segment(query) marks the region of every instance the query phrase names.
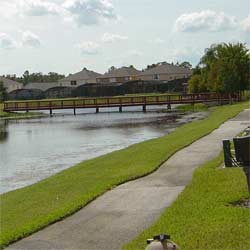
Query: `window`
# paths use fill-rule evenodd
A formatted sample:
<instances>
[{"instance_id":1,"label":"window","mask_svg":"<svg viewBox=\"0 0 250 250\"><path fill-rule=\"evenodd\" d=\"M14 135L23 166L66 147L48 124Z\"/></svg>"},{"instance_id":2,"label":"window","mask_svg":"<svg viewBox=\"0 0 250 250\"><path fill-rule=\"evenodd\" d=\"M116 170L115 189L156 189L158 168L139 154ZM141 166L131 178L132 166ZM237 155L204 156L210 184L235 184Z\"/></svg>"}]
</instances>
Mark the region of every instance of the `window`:
<instances>
[{"instance_id":1,"label":"window","mask_svg":"<svg viewBox=\"0 0 250 250\"><path fill-rule=\"evenodd\" d=\"M155 74L153 77L154 80L159 80L160 78L158 74Z\"/></svg>"},{"instance_id":2,"label":"window","mask_svg":"<svg viewBox=\"0 0 250 250\"><path fill-rule=\"evenodd\" d=\"M116 82L116 78L111 78L109 79L110 83L115 83Z\"/></svg>"},{"instance_id":3,"label":"window","mask_svg":"<svg viewBox=\"0 0 250 250\"><path fill-rule=\"evenodd\" d=\"M72 86L73 86L77 85L77 81L72 81L70 82Z\"/></svg>"}]
</instances>

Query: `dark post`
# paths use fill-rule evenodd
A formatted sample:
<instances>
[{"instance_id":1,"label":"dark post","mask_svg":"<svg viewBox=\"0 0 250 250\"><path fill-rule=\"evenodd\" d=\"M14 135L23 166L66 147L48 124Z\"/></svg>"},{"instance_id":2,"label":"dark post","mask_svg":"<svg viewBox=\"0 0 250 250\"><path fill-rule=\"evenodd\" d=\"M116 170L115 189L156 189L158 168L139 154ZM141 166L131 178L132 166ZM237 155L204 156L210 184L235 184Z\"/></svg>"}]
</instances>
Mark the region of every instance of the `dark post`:
<instances>
[{"instance_id":1,"label":"dark post","mask_svg":"<svg viewBox=\"0 0 250 250\"><path fill-rule=\"evenodd\" d=\"M143 112L146 112L146 105L143 105Z\"/></svg>"},{"instance_id":2,"label":"dark post","mask_svg":"<svg viewBox=\"0 0 250 250\"><path fill-rule=\"evenodd\" d=\"M223 144L224 158L224 162L226 167L232 167L232 158L230 144L230 140L223 140Z\"/></svg>"},{"instance_id":3,"label":"dark post","mask_svg":"<svg viewBox=\"0 0 250 250\"><path fill-rule=\"evenodd\" d=\"M74 115L76 115L76 108L74 106Z\"/></svg>"},{"instance_id":4,"label":"dark post","mask_svg":"<svg viewBox=\"0 0 250 250\"><path fill-rule=\"evenodd\" d=\"M96 113L99 113L99 107L96 108Z\"/></svg>"},{"instance_id":5,"label":"dark post","mask_svg":"<svg viewBox=\"0 0 250 250\"><path fill-rule=\"evenodd\" d=\"M50 109L50 115L52 118L52 109Z\"/></svg>"},{"instance_id":6,"label":"dark post","mask_svg":"<svg viewBox=\"0 0 250 250\"><path fill-rule=\"evenodd\" d=\"M248 167L243 167L243 170L246 176L247 181L248 191L250 194L250 166L246 166Z\"/></svg>"},{"instance_id":7,"label":"dark post","mask_svg":"<svg viewBox=\"0 0 250 250\"><path fill-rule=\"evenodd\" d=\"M122 110L122 106L119 106L119 111L121 114Z\"/></svg>"}]
</instances>

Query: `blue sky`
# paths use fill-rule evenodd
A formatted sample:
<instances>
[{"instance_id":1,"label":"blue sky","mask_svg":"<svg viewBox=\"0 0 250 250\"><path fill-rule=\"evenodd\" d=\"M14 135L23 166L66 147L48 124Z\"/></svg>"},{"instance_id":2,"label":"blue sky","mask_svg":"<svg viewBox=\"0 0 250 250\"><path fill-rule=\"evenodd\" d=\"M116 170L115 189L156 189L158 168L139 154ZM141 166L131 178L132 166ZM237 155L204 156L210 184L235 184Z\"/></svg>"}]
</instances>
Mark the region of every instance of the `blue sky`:
<instances>
[{"instance_id":1,"label":"blue sky","mask_svg":"<svg viewBox=\"0 0 250 250\"><path fill-rule=\"evenodd\" d=\"M20 75L27 69L31 72L41 72L46 73L50 71L67 74L79 71L84 67L103 73L112 65L118 67L132 64L139 69L143 68L152 63L163 61L173 62L189 60L193 65L197 64L205 49L214 43L225 42L245 42L249 47L250 39L250 33L249 0L234 1L230 0L209 0L205 1L191 0L187 1L151 0L1 0L0 11L0 74L15 74Z\"/></svg>"}]
</instances>

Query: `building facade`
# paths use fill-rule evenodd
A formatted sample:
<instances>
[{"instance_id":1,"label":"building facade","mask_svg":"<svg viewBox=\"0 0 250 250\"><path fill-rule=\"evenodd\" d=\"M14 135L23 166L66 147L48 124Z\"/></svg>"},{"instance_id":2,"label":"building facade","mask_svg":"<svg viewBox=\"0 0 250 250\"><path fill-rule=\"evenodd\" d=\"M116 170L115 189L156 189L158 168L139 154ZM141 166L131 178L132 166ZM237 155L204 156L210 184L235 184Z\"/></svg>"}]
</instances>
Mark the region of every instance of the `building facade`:
<instances>
[{"instance_id":1,"label":"building facade","mask_svg":"<svg viewBox=\"0 0 250 250\"><path fill-rule=\"evenodd\" d=\"M116 69L111 70L103 75L104 76L97 77L96 82L99 84L119 84L124 83L130 81L139 80L139 76L141 72L134 68L135 67L129 66L131 67L124 67Z\"/></svg>"},{"instance_id":2,"label":"building facade","mask_svg":"<svg viewBox=\"0 0 250 250\"><path fill-rule=\"evenodd\" d=\"M184 79L184 78L188 79L192 74L192 72L190 69L174 65L166 63L163 63L163 64L155 66L154 68L148 69L143 71L140 75L140 79L146 81L158 80L159 81L166 82L179 79Z\"/></svg>"},{"instance_id":3,"label":"building facade","mask_svg":"<svg viewBox=\"0 0 250 250\"><path fill-rule=\"evenodd\" d=\"M0 76L0 83L1 81L6 89L7 93L9 93L13 91L18 89L22 89L23 88L23 84L12 80L8 79L4 77Z\"/></svg>"},{"instance_id":4,"label":"building facade","mask_svg":"<svg viewBox=\"0 0 250 250\"><path fill-rule=\"evenodd\" d=\"M61 85L59 86L66 87L77 87L84 84L95 84L96 82L96 78L102 76L102 75L96 72L88 70L89 69L85 68L83 70L74 74L72 74L58 81Z\"/></svg>"}]
</instances>

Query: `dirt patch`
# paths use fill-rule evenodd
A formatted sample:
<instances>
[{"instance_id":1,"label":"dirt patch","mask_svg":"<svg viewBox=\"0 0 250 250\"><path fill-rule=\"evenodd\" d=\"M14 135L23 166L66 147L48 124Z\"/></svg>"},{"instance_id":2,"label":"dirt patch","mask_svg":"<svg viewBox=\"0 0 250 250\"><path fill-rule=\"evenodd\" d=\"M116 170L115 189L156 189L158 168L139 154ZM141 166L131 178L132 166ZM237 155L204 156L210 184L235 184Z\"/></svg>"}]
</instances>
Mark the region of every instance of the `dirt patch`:
<instances>
[{"instance_id":1,"label":"dirt patch","mask_svg":"<svg viewBox=\"0 0 250 250\"><path fill-rule=\"evenodd\" d=\"M250 198L249 198L247 199L246 199L238 201L231 203L231 205L237 207L246 208L250 209Z\"/></svg>"}]
</instances>

